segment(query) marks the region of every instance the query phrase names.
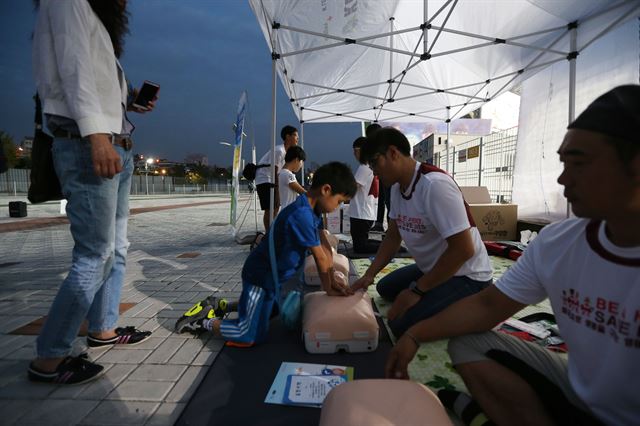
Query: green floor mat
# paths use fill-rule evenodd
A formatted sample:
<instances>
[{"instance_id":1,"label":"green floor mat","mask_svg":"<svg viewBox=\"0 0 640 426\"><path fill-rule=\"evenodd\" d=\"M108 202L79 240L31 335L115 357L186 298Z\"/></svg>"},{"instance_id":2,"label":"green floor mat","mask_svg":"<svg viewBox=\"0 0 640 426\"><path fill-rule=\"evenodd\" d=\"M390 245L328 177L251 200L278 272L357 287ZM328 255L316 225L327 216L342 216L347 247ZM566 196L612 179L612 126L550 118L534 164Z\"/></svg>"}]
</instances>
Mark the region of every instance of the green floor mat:
<instances>
[{"instance_id":1,"label":"green floor mat","mask_svg":"<svg viewBox=\"0 0 640 426\"><path fill-rule=\"evenodd\" d=\"M435 342L422 344L418 351L416 356L409 366L409 373L412 380L424 384L436 391L443 388L452 389L468 392L462 380L452 367L450 359L446 350L448 339ZM368 290L383 318L384 323L390 335L393 336L388 326L386 314L392 303L381 298L373 285ZM405 258L395 258L377 275L374 284L377 284L378 280L390 273L405 266L415 263L413 259ZM515 262L509 259L494 256L490 256L494 272L494 281L502 276ZM513 316L519 318L537 312L551 312L550 303L546 300L540 304L527 307ZM364 274L372 262L368 259L351 259L355 269L360 277Z\"/></svg>"}]
</instances>

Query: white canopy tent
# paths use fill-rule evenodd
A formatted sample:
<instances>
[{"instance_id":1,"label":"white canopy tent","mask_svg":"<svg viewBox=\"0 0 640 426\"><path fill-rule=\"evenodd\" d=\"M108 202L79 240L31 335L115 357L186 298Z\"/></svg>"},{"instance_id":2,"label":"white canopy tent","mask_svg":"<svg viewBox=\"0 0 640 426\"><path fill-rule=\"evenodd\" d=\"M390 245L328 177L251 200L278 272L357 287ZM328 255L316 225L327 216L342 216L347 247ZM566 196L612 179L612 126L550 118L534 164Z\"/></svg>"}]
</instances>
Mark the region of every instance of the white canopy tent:
<instances>
[{"instance_id":1,"label":"white canopy tent","mask_svg":"<svg viewBox=\"0 0 640 426\"><path fill-rule=\"evenodd\" d=\"M630 0L617 2L597 0L485 0L383 0L249 0L272 54L273 64L273 122L272 147L276 140L275 86L278 75L300 122L396 121L419 122L428 119L449 120L461 117L542 70L558 62L569 61L569 98L567 122L575 117L576 60L580 53L605 34L640 13L640 0Z\"/></svg>"}]
</instances>

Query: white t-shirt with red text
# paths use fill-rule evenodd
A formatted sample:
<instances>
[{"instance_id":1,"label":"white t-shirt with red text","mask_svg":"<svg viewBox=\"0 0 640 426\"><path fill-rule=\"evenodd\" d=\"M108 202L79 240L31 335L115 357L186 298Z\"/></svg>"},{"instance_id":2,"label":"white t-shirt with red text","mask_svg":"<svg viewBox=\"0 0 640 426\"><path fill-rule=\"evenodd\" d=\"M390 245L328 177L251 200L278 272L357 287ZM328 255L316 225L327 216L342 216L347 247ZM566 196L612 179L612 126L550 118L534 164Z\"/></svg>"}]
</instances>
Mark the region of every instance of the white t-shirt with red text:
<instances>
[{"instance_id":1,"label":"white t-shirt with red text","mask_svg":"<svg viewBox=\"0 0 640 426\"><path fill-rule=\"evenodd\" d=\"M421 163L416 163L412 184L403 197L398 182L391 187L390 211L389 217L395 221L402 238L421 271L425 273L431 270L448 245L446 239L469 228L475 251L473 257L466 261L454 276L466 276L477 281L489 281L492 277L492 267L486 250L476 227L471 227L461 191L450 176L442 172L431 172L424 174L420 171Z\"/></svg>"},{"instance_id":2,"label":"white t-shirt with red text","mask_svg":"<svg viewBox=\"0 0 640 426\"><path fill-rule=\"evenodd\" d=\"M561 335L569 348L568 377L575 392L597 417L608 424L640 424L640 247L625 248L617 247L607 239L604 222L575 218L566 220L545 227L520 258L496 284L497 288L510 298L524 304L537 303L549 297Z\"/></svg>"}]
</instances>

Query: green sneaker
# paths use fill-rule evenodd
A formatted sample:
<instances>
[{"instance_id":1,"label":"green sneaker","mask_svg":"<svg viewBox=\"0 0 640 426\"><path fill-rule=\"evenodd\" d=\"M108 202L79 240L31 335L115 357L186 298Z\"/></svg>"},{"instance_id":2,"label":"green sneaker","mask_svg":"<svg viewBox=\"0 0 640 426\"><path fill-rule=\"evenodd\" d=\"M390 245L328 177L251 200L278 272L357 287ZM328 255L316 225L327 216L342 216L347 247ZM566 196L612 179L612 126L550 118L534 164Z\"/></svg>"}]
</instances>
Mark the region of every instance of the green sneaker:
<instances>
[{"instance_id":1,"label":"green sneaker","mask_svg":"<svg viewBox=\"0 0 640 426\"><path fill-rule=\"evenodd\" d=\"M181 316L177 321L174 328L174 333L181 333L184 331L188 331L195 332L203 330L203 323L205 319L217 318L222 319L228 311L230 304L226 299L219 299L214 296L210 296L205 299L197 303Z\"/></svg>"}]
</instances>

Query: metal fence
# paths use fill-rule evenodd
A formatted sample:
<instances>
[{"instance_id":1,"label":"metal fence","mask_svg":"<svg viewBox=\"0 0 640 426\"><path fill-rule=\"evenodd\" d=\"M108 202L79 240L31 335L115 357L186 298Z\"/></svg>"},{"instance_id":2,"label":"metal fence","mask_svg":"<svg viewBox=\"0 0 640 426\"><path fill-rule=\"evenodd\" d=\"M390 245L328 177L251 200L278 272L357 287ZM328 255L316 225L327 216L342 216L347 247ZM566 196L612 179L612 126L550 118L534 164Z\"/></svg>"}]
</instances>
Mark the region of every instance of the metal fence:
<instances>
[{"instance_id":1,"label":"metal fence","mask_svg":"<svg viewBox=\"0 0 640 426\"><path fill-rule=\"evenodd\" d=\"M486 186L494 203L509 203L512 199L513 175L515 161L518 127L508 129L462 143L450 148L449 156L447 162L446 153L442 151L442 155L434 158L435 165L448 171L460 186Z\"/></svg>"},{"instance_id":2,"label":"metal fence","mask_svg":"<svg viewBox=\"0 0 640 426\"><path fill-rule=\"evenodd\" d=\"M231 190L231 180L225 179L210 179L207 184L194 184L186 182L186 178L154 175L132 175L131 195L176 194L217 193L225 193L229 194ZM9 169L7 172L0 174L0 193L10 195L26 194L30 183L30 169ZM248 182L241 180L240 193L249 192Z\"/></svg>"}]
</instances>

